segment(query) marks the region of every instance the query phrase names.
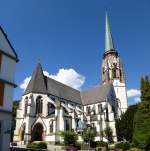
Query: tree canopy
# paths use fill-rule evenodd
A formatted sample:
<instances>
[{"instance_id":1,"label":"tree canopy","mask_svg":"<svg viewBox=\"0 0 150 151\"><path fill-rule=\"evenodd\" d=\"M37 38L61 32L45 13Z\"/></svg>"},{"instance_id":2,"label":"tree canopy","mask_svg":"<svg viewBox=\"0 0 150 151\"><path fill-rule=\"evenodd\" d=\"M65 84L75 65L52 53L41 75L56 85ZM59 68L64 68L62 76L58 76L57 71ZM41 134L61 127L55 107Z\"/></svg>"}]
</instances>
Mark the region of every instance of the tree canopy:
<instances>
[{"instance_id":1,"label":"tree canopy","mask_svg":"<svg viewBox=\"0 0 150 151\"><path fill-rule=\"evenodd\" d=\"M134 116L137 110L138 104L130 106L129 106L127 110L124 114L121 115L121 118L116 120L116 128L118 141L120 141L124 139L126 139L126 140L131 142L132 140L133 133L134 127L133 123L134 119Z\"/></svg>"},{"instance_id":2,"label":"tree canopy","mask_svg":"<svg viewBox=\"0 0 150 151\"><path fill-rule=\"evenodd\" d=\"M134 130L133 141L135 145L141 148L148 149L150 149L150 84L148 76L145 76L145 77L141 79L141 102L138 107L138 109L135 116L134 123Z\"/></svg>"}]
</instances>

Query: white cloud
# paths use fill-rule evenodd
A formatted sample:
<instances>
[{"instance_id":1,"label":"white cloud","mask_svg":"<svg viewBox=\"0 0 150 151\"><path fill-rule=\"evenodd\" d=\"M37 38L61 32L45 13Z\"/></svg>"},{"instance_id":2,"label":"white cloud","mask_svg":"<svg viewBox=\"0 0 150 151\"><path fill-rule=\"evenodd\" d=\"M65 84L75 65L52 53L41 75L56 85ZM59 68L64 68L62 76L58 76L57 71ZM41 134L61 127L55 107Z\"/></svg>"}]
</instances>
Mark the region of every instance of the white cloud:
<instances>
[{"instance_id":1,"label":"white cloud","mask_svg":"<svg viewBox=\"0 0 150 151\"><path fill-rule=\"evenodd\" d=\"M134 89L130 89L127 91L127 95L129 98L133 97L140 96L141 92L140 94L140 90Z\"/></svg>"},{"instance_id":2,"label":"white cloud","mask_svg":"<svg viewBox=\"0 0 150 151\"><path fill-rule=\"evenodd\" d=\"M78 73L73 69L72 68L68 69L64 69L63 68L59 69L58 73L57 73L53 75L54 74L49 74L49 72L45 71L43 71L44 75L45 75L53 79L55 79L55 80L65 84L76 89L80 90L85 81L85 77L82 75ZM31 76L26 78L25 78L20 86L21 89L25 90L31 78Z\"/></svg>"},{"instance_id":3,"label":"white cloud","mask_svg":"<svg viewBox=\"0 0 150 151\"><path fill-rule=\"evenodd\" d=\"M140 97L135 97L134 100L135 103L137 103L141 101Z\"/></svg>"},{"instance_id":4,"label":"white cloud","mask_svg":"<svg viewBox=\"0 0 150 151\"><path fill-rule=\"evenodd\" d=\"M85 81L85 77L82 75L78 73L73 69L72 68L68 69L62 69L64 68L60 69L59 69L58 73L55 75L50 75L48 76L54 79L57 81L61 82L76 89L80 90Z\"/></svg>"},{"instance_id":5,"label":"white cloud","mask_svg":"<svg viewBox=\"0 0 150 151\"><path fill-rule=\"evenodd\" d=\"M134 103L136 103L140 102L140 96L141 94L140 90L136 89L129 89L127 92L128 99L129 98L133 98Z\"/></svg>"},{"instance_id":6,"label":"white cloud","mask_svg":"<svg viewBox=\"0 0 150 151\"><path fill-rule=\"evenodd\" d=\"M24 90L25 90L31 78L31 76L26 78L25 78L22 83L22 85L21 83L19 87Z\"/></svg>"}]
</instances>

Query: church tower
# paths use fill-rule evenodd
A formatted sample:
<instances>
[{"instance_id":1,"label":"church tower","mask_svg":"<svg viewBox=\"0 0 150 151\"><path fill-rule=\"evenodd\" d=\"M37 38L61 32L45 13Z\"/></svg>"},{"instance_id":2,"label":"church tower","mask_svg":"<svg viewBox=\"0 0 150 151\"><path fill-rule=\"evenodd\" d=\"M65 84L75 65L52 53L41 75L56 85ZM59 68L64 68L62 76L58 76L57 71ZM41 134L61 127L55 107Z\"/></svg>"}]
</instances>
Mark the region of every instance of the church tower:
<instances>
[{"instance_id":1,"label":"church tower","mask_svg":"<svg viewBox=\"0 0 150 151\"><path fill-rule=\"evenodd\" d=\"M121 112L125 112L127 108L128 104L127 101L127 97L126 86L124 74L123 67L120 57L114 46L113 40L110 27L109 20L107 14L106 15L105 32L105 51L103 55L102 68L102 82L103 84L107 83L111 83L113 84L117 99L118 99L118 105Z\"/></svg>"}]
</instances>

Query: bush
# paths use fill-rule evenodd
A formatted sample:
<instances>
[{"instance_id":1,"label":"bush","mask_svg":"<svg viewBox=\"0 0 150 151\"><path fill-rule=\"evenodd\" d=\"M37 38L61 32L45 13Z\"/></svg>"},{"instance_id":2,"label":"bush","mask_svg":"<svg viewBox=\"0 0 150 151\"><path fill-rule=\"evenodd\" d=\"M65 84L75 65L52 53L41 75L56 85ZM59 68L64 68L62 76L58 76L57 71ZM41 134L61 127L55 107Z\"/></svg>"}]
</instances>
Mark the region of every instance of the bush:
<instances>
[{"instance_id":1,"label":"bush","mask_svg":"<svg viewBox=\"0 0 150 151\"><path fill-rule=\"evenodd\" d=\"M144 150L137 148L132 148L128 151L144 151Z\"/></svg>"},{"instance_id":2,"label":"bush","mask_svg":"<svg viewBox=\"0 0 150 151\"><path fill-rule=\"evenodd\" d=\"M108 148L110 149L108 150L114 150L115 148L115 144L109 144Z\"/></svg>"},{"instance_id":3,"label":"bush","mask_svg":"<svg viewBox=\"0 0 150 151\"><path fill-rule=\"evenodd\" d=\"M80 150L82 145L82 143L78 142L77 142L75 146Z\"/></svg>"},{"instance_id":4,"label":"bush","mask_svg":"<svg viewBox=\"0 0 150 151\"><path fill-rule=\"evenodd\" d=\"M90 143L90 147L93 148L97 147L96 146L96 142L95 141L91 141Z\"/></svg>"},{"instance_id":5,"label":"bush","mask_svg":"<svg viewBox=\"0 0 150 151\"><path fill-rule=\"evenodd\" d=\"M115 144L115 148L122 149L125 151L130 149L130 143L126 142L122 142Z\"/></svg>"},{"instance_id":6,"label":"bush","mask_svg":"<svg viewBox=\"0 0 150 151\"><path fill-rule=\"evenodd\" d=\"M41 142L37 144L38 149L47 149L47 143L43 142Z\"/></svg>"},{"instance_id":7,"label":"bush","mask_svg":"<svg viewBox=\"0 0 150 151\"><path fill-rule=\"evenodd\" d=\"M100 141L96 141L96 147L107 147L108 144L106 143L108 142Z\"/></svg>"},{"instance_id":8,"label":"bush","mask_svg":"<svg viewBox=\"0 0 150 151\"><path fill-rule=\"evenodd\" d=\"M75 146L77 142L78 136L75 132L67 131L66 132L62 132L61 135L63 137L64 141L64 143L66 146L73 145Z\"/></svg>"},{"instance_id":9,"label":"bush","mask_svg":"<svg viewBox=\"0 0 150 151\"><path fill-rule=\"evenodd\" d=\"M36 149L37 149L37 144L35 143L30 143L26 145L27 148Z\"/></svg>"},{"instance_id":10,"label":"bush","mask_svg":"<svg viewBox=\"0 0 150 151\"><path fill-rule=\"evenodd\" d=\"M38 143L31 143L26 145L27 148L36 149L47 149L47 144L45 142L42 142Z\"/></svg>"},{"instance_id":11,"label":"bush","mask_svg":"<svg viewBox=\"0 0 150 151\"><path fill-rule=\"evenodd\" d=\"M113 132L111 127L106 127L104 130L104 135L110 144L111 143L113 142Z\"/></svg>"}]
</instances>

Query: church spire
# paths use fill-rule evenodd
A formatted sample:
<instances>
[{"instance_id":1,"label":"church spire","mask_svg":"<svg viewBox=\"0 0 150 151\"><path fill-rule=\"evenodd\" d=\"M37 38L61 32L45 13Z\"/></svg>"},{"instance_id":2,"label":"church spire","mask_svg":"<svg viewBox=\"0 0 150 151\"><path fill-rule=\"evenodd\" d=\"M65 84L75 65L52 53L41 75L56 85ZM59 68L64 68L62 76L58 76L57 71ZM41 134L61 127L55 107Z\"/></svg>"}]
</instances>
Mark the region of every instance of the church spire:
<instances>
[{"instance_id":1,"label":"church spire","mask_svg":"<svg viewBox=\"0 0 150 151\"><path fill-rule=\"evenodd\" d=\"M46 89L45 76L44 76L42 67L40 63L38 63L35 70L32 75L31 79L25 91L24 95L30 93L34 92L35 93L46 93L47 91Z\"/></svg>"},{"instance_id":2,"label":"church spire","mask_svg":"<svg viewBox=\"0 0 150 151\"><path fill-rule=\"evenodd\" d=\"M114 50L114 46L112 36L110 27L109 20L107 13L106 14L105 30L105 52L112 50Z\"/></svg>"}]
</instances>

